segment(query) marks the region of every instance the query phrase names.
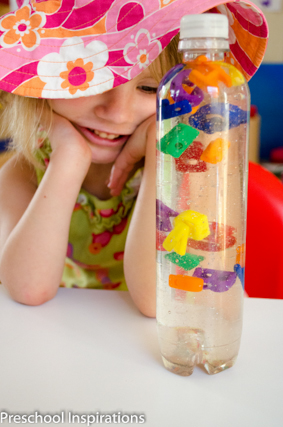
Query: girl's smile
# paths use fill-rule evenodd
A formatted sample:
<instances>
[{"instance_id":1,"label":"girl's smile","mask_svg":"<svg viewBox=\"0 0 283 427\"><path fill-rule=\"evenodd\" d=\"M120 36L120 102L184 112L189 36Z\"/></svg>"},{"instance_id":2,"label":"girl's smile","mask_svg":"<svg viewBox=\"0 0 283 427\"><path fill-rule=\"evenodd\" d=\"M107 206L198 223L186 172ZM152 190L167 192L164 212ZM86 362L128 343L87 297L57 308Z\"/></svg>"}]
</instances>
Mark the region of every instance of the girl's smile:
<instances>
[{"instance_id":1,"label":"girl's smile","mask_svg":"<svg viewBox=\"0 0 283 427\"><path fill-rule=\"evenodd\" d=\"M75 127L81 132L91 144L107 147L122 147L125 143L129 137L131 135L121 135L110 133L103 131L99 131L95 129L94 130L84 127L76 125Z\"/></svg>"}]
</instances>

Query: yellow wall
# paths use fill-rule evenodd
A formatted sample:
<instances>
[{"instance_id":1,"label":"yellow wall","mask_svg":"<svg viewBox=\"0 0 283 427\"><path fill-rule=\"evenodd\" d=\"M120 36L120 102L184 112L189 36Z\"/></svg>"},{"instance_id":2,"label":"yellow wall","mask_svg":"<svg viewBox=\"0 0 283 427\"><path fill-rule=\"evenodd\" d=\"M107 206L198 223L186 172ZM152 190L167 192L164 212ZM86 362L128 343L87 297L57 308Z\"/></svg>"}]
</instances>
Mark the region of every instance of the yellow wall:
<instances>
[{"instance_id":1,"label":"yellow wall","mask_svg":"<svg viewBox=\"0 0 283 427\"><path fill-rule=\"evenodd\" d=\"M0 16L4 14L9 12L9 6L0 3Z\"/></svg>"},{"instance_id":2,"label":"yellow wall","mask_svg":"<svg viewBox=\"0 0 283 427\"><path fill-rule=\"evenodd\" d=\"M281 10L277 12L264 12L266 18L268 23L269 29L269 40L264 60L265 63L283 63L283 7L281 7Z\"/></svg>"}]
</instances>

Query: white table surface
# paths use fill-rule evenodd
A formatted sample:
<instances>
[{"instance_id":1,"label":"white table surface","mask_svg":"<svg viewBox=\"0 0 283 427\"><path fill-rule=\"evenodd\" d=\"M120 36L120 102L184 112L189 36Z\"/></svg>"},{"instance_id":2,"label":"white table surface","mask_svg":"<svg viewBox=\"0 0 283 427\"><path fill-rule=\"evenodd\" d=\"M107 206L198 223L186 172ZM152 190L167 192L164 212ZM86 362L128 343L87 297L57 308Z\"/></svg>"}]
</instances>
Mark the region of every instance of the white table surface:
<instances>
[{"instance_id":1,"label":"white table surface","mask_svg":"<svg viewBox=\"0 0 283 427\"><path fill-rule=\"evenodd\" d=\"M163 367L157 341L155 320L146 318L136 310L127 292L69 289L59 289L57 296L51 301L39 307L29 307L12 302L1 284L0 292L0 410L13 414L30 414L37 410L41 415L61 413L86 414L114 414L145 414L147 427L283 427L283 300L245 299L244 326L240 354L234 367L211 377L198 367L190 377L181 377L171 373ZM65 419L64 424L71 425ZM53 423L47 425L64 425ZM72 425L87 425L76 423Z\"/></svg>"}]
</instances>

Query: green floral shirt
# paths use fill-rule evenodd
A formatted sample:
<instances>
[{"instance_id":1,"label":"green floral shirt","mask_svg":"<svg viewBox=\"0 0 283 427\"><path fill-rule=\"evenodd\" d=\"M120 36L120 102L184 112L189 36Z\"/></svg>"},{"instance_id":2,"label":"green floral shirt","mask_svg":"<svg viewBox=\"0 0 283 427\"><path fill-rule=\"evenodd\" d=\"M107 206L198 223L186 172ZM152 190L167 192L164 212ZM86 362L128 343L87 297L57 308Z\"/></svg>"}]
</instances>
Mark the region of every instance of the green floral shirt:
<instances>
[{"instance_id":1,"label":"green floral shirt","mask_svg":"<svg viewBox=\"0 0 283 427\"><path fill-rule=\"evenodd\" d=\"M139 169L135 174L125 185L120 195L106 200L101 200L84 190L80 190L72 215L69 233L69 239L63 276L60 286L69 287L127 290L123 269L123 258L126 239L130 221L134 208L142 177L142 169ZM50 143L42 131L39 135L41 144L36 154L37 159L43 164L45 169L48 167L51 151ZM37 178L39 184L45 171L36 167Z\"/></svg>"}]
</instances>

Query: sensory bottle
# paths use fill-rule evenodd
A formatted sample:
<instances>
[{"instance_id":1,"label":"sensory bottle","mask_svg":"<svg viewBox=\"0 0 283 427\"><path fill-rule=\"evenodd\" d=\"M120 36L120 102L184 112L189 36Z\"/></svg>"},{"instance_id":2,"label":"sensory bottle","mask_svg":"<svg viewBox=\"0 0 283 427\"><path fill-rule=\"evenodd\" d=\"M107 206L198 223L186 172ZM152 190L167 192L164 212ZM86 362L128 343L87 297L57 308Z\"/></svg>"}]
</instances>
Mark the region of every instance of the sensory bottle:
<instances>
[{"instance_id":1,"label":"sensory bottle","mask_svg":"<svg viewBox=\"0 0 283 427\"><path fill-rule=\"evenodd\" d=\"M247 151L250 102L249 90L243 75L233 64L233 58L229 53L227 17L219 14L185 15L181 21L180 40L178 48L183 55L183 62L172 69L164 76L158 89L157 104L157 198L156 202L157 216L156 224L157 246L157 324L159 345L164 365L170 371L183 376L192 375L195 365L203 365L208 374L214 374L233 366L238 354L241 336L244 288L247 183Z\"/></svg>"}]
</instances>

